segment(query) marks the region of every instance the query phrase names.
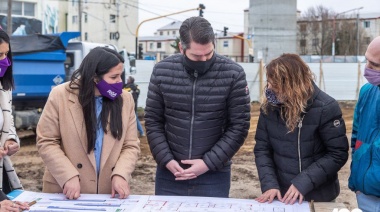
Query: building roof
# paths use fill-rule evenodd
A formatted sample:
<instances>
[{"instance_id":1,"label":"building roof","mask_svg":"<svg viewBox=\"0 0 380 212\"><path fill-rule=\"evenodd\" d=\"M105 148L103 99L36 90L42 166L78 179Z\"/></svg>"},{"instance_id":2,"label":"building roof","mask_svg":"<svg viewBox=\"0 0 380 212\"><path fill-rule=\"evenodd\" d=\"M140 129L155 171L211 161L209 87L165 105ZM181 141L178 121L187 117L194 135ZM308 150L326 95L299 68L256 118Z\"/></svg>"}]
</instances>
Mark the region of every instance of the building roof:
<instances>
[{"instance_id":1,"label":"building roof","mask_svg":"<svg viewBox=\"0 0 380 212\"><path fill-rule=\"evenodd\" d=\"M182 25L182 22L180 21L173 21L173 22L158 29L157 30L157 31L172 30L179 30L181 25Z\"/></svg>"},{"instance_id":2,"label":"building roof","mask_svg":"<svg viewBox=\"0 0 380 212\"><path fill-rule=\"evenodd\" d=\"M139 37L139 42L144 41L168 41L175 40L176 38L176 36L172 36L168 35L170 36L145 36Z\"/></svg>"},{"instance_id":3,"label":"building roof","mask_svg":"<svg viewBox=\"0 0 380 212\"><path fill-rule=\"evenodd\" d=\"M360 13L359 16L360 19L373 19L380 18L380 13Z\"/></svg>"}]
</instances>

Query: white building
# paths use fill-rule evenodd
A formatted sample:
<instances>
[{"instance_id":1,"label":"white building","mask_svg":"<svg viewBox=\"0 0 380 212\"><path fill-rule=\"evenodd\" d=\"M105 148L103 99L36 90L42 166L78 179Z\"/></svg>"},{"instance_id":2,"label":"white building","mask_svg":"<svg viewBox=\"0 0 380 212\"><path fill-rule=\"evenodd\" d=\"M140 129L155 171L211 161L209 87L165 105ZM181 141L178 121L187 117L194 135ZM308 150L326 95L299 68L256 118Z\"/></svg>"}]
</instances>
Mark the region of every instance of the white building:
<instances>
[{"instance_id":1,"label":"white building","mask_svg":"<svg viewBox=\"0 0 380 212\"><path fill-rule=\"evenodd\" d=\"M143 55L142 59L154 59L159 52L161 59L176 53L176 49L171 46L176 44L176 40L179 39L179 29L182 23L181 21L175 21L158 29L154 34L154 36L145 36L139 37L139 44L142 48ZM215 50L218 54L226 56L237 62L249 62L248 52L251 47L251 40L245 38L244 33L227 32L227 34L225 37L223 32L215 33L216 41L215 46Z\"/></svg>"},{"instance_id":2,"label":"white building","mask_svg":"<svg viewBox=\"0 0 380 212\"><path fill-rule=\"evenodd\" d=\"M81 40L85 41L103 43L115 44L119 49L124 48L131 52L135 52L135 34L138 23L138 0L67 0L63 1L51 0L12 0L12 18L23 17L32 20L34 19L42 21L41 34L56 33L67 31L81 31ZM2 0L0 3L0 18L7 15L8 5L7 0Z\"/></svg>"}]
</instances>

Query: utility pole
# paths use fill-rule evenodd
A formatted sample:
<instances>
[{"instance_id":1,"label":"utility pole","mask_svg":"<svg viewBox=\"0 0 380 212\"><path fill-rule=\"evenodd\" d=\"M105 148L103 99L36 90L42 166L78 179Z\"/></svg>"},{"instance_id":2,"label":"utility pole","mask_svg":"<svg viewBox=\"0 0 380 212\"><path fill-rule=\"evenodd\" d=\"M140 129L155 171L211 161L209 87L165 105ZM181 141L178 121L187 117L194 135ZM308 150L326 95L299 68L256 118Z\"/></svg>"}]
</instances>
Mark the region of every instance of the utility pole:
<instances>
[{"instance_id":1,"label":"utility pole","mask_svg":"<svg viewBox=\"0 0 380 212\"><path fill-rule=\"evenodd\" d=\"M82 41L82 0L78 0L78 29L81 34L81 36L79 36L79 40Z\"/></svg>"},{"instance_id":2,"label":"utility pole","mask_svg":"<svg viewBox=\"0 0 380 212\"><path fill-rule=\"evenodd\" d=\"M359 34L359 12L358 10L356 21L356 35L357 33L356 38L356 59L358 62L358 57L360 48L360 44L359 39L360 41Z\"/></svg>"},{"instance_id":3,"label":"utility pole","mask_svg":"<svg viewBox=\"0 0 380 212\"><path fill-rule=\"evenodd\" d=\"M7 34L10 36L12 33L12 0L8 0L8 4L7 19Z\"/></svg>"}]
</instances>

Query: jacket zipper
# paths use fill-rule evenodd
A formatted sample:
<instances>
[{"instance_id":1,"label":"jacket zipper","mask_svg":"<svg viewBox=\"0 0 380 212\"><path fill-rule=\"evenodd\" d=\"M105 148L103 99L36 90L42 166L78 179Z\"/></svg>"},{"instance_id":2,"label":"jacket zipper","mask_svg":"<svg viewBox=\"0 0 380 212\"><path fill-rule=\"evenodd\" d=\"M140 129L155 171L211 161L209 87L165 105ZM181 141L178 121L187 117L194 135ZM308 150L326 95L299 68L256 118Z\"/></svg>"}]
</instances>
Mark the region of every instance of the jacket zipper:
<instances>
[{"instance_id":1,"label":"jacket zipper","mask_svg":"<svg viewBox=\"0 0 380 212\"><path fill-rule=\"evenodd\" d=\"M198 74L196 70L194 73L194 75L195 79L193 83L192 94L192 114L191 118L190 135L190 141L189 154L188 159L191 159L192 151L193 132L194 115L195 107L195 87L197 79Z\"/></svg>"},{"instance_id":2,"label":"jacket zipper","mask_svg":"<svg viewBox=\"0 0 380 212\"><path fill-rule=\"evenodd\" d=\"M300 120L298 126L299 130L298 131L298 151L299 167L299 171L301 174L302 168L301 155L300 142L301 130L302 126L302 122L304 118L305 115L303 115Z\"/></svg>"}]
</instances>

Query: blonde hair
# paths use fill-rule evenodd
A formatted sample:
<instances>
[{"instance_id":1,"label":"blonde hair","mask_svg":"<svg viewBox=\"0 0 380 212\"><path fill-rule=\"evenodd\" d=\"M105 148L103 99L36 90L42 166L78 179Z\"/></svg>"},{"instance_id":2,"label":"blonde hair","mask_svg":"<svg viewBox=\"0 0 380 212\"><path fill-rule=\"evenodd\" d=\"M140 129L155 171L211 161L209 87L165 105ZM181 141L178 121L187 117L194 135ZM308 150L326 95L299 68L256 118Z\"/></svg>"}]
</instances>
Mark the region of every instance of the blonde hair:
<instances>
[{"instance_id":1,"label":"blonde hair","mask_svg":"<svg viewBox=\"0 0 380 212\"><path fill-rule=\"evenodd\" d=\"M272 81L271 82L272 87L275 88L277 97L281 100L283 104L281 107L281 117L286 123L286 128L292 133L296 127L302 113L305 113L308 101L312 97L314 90L314 84L313 86L314 75L306 64L297 54L283 54L283 55L271 61L266 67L266 71L267 79ZM265 114L267 114L269 103L265 97L261 106L261 107Z\"/></svg>"}]
</instances>

